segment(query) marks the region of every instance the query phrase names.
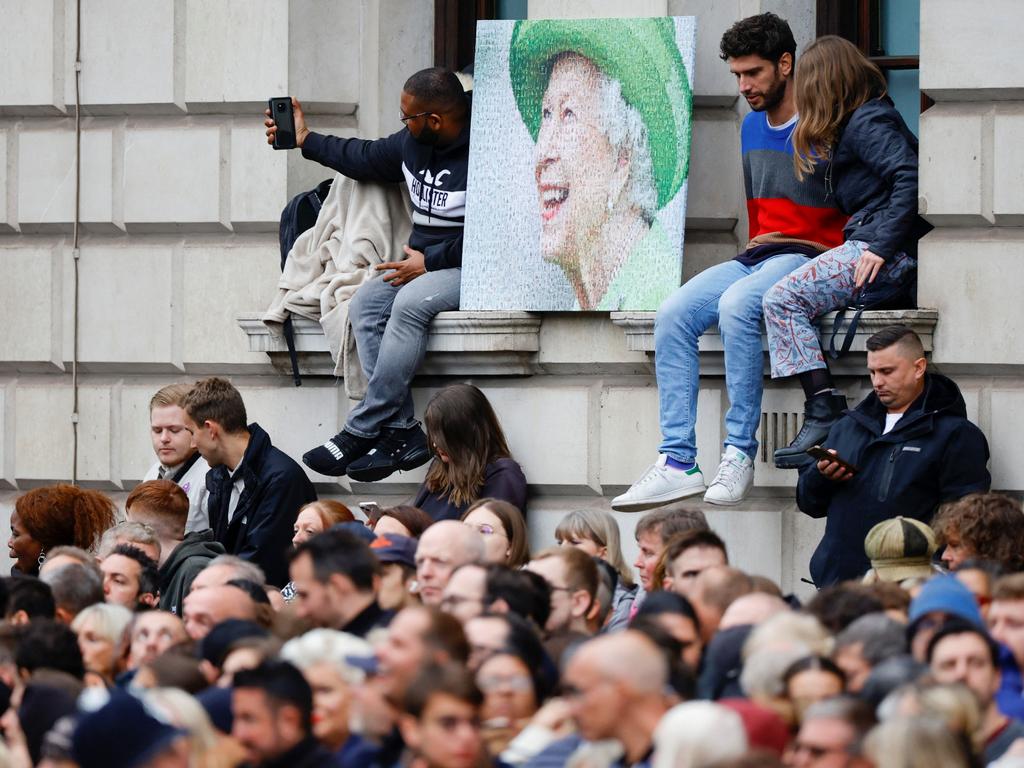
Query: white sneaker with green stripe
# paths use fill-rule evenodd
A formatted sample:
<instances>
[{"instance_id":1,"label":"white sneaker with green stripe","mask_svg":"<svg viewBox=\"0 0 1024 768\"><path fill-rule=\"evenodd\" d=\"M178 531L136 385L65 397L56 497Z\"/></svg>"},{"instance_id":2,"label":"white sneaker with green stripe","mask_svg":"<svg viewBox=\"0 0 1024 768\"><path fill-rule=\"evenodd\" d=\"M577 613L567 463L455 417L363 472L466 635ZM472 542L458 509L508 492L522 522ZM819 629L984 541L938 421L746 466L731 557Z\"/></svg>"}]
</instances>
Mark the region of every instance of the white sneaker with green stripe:
<instances>
[{"instance_id":1,"label":"white sneaker with green stripe","mask_svg":"<svg viewBox=\"0 0 1024 768\"><path fill-rule=\"evenodd\" d=\"M614 498L611 505L614 510L627 512L642 511L671 503L695 495L704 493L706 489L703 477L698 465L689 470L676 469L667 465L667 455L660 454L657 461L648 468L640 479L621 495Z\"/></svg>"}]
</instances>

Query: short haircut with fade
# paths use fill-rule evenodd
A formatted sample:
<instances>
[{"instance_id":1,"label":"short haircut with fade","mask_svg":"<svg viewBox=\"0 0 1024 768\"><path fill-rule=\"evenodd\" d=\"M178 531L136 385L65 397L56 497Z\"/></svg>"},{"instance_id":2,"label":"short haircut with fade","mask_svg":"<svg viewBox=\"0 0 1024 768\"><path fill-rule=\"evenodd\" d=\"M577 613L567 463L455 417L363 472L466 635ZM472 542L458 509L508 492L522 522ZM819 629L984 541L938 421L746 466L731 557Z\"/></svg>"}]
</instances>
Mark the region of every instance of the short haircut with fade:
<instances>
[{"instance_id":1,"label":"short haircut with fade","mask_svg":"<svg viewBox=\"0 0 1024 768\"><path fill-rule=\"evenodd\" d=\"M865 343L866 351L871 352L877 352L898 345L914 360L924 357L925 353L921 338L910 328L903 325L892 325L884 328L869 337Z\"/></svg>"},{"instance_id":2,"label":"short haircut with fade","mask_svg":"<svg viewBox=\"0 0 1024 768\"><path fill-rule=\"evenodd\" d=\"M184 408L185 399L192 386L184 383L175 383L162 388L155 393L151 399L149 405L150 411L158 407L176 406Z\"/></svg>"},{"instance_id":3,"label":"short haircut with fade","mask_svg":"<svg viewBox=\"0 0 1024 768\"><path fill-rule=\"evenodd\" d=\"M50 586L37 578L21 575L15 575L5 579L8 595L6 611L6 618L9 618L20 611L24 611L27 617L32 620L39 618L53 619L56 609L55 600Z\"/></svg>"},{"instance_id":4,"label":"short haircut with fade","mask_svg":"<svg viewBox=\"0 0 1024 768\"><path fill-rule=\"evenodd\" d=\"M483 702L483 696L476 684L472 673L460 664L427 665L416 677L405 691L402 707L406 713L417 719L421 718L432 697L439 695L446 695L479 708Z\"/></svg>"},{"instance_id":5,"label":"short haircut with fade","mask_svg":"<svg viewBox=\"0 0 1024 768\"><path fill-rule=\"evenodd\" d=\"M725 557L725 563L728 564L728 554L725 542L715 533L709 529L695 529L674 535L667 542L665 552L665 563L669 564L689 549L698 547L719 549Z\"/></svg>"},{"instance_id":6,"label":"short haircut with fade","mask_svg":"<svg viewBox=\"0 0 1024 768\"><path fill-rule=\"evenodd\" d=\"M87 607L104 601L104 593L102 577L96 568L82 563L69 563L47 572L41 579L51 587L55 605L73 614L77 614Z\"/></svg>"},{"instance_id":7,"label":"short haircut with fade","mask_svg":"<svg viewBox=\"0 0 1024 768\"><path fill-rule=\"evenodd\" d=\"M428 108L443 112L450 112L458 116L467 112L467 100L463 85L454 72L442 67L431 67L417 72L408 78L403 87L404 91Z\"/></svg>"},{"instance_id":8,"label":"short haircut with fade","mask_svg":"<svg viewBox=\"0 0 1024 768\"><path fill-rule=\"evenodd\" d=\"M1011 601L1024 600L1024 573L1013 573L1001 577L995 581L992 592L992 601Z\"/></svg>"},{"instance_id":9,"label":"short haircut with fade","mask_svg":"<svg viewBox=\"0 0 1024 768\"><path fill-rule=\"evenodd\" d=\"M536 554L532 560L537 561L552 558L561 560L565 569L566 581L566 587L574 592L580 590L586 591L593 598L597 595L598 581L598 572L591 556L576 547L549 547Z\"/></svg>"},{"instance_id":10,"label":"short haircut with fade","mask_svg":"<svg viewBox=\"0 0 1024 768\"><path fill-rule=\"evenodd\" d=\"M158 537L169 539L180 539L184 533L190 509L190 504L187 494L177 483L164 479L143 482L135 487L129 494L125 502L125 510L134 517L145 517L139 521L148 524L156 533Z\"/></svg>"},{"instance_id":11,"label":"short haircut with fade","mask_svg":"<svg viewBox=\"0 0 1024 768\"><path fill-rule=\"evenodd\" d=\"M245 406L240 393L228 380L217 377L211 377L195 383L186 395L183 407L191 420L201 426L207 421L216 422L226 433L233 434L245 431L248 423Z\"/></svg>"},{"instance_id":12,"label":"short haircut with fade","mask_svg":"<svg viewBox=\"0 0 1024 768\"><path fill-rule=\"evenodd\" d=\"M640 535L650 532L659 537L664 546L673 535L692 530L706 530L710 528L704 514L700 509L682 508L678 509L665 509L655 510L644 515L636 524L635 535L638 539Z\"/></svg>"},{"instance_id":13,"label":"short haircut with fade","mask_svg":"<svg viewBox=\"0 0 1024 768\"><path fill-rule=\"evenodd\" d=\"M723 60L751 55L755 55L777 64L784 53L788 53L795 58L796 50L796 42L789 24L777 15L769 12L748 17L735 22L724 34L720 43L720 55Z\"/></svg>"},{"instance_id":14,"label":"short haircut with fade","mask_svg":"<svg viewBox=\"0 0 1024 768\"><path fill-rule=\"evenodd\" d=\"M304 555L308 555L312 562L314 577L318 582L326 584L334 574L339 574L347 577L360 592L368 592L374 590L374 580L380 571L380 564L369 545L354 534L344 530L329 530L312 537L298 546L289 554L289 561L293 562Z\"/></svg>"},{"instance_id":15,"label":"short haircut with fade","mask_svg":"<svg viewBox=\"0 0 1024 768\"><path fill-rule=\"evenodd\" d=\"M109 555L121 555L138 563L140 567L138 595L147 594L159 595L160 580L158 563L146 554L143 550L129 544L123 544L116 546Z\"/></svg>"},{"instance_id":16,"label":"short haircut with fade","mask_svg":"<svg viewBox=\"0 0 1024 768\"><path fill-rule=\"evenodd\" d=\"M233 689L258 689L264 693L275 709L284 706L292 706L299 710L303 727L306 733L310 733L312 725L313 694L309 684L299 669L289 662L274 660L266 660L253 668L239 671L234 674Z\"/></svg>"},{"instance_id":17,"label":"short haircut with fade","mask_svg":"<svg viewBox=\"0 0 1024 768\"><path fill-rule=\"evenodd\" d=\"M983 641L986 647L991 663L994 667L999 668L999 646L985 630L974 624L959 618L950 618L940 626L928 644L926 658L928 663L931 664L938 645L948 637L967 634L975 635Z\"/></svg>"}]
</instances>

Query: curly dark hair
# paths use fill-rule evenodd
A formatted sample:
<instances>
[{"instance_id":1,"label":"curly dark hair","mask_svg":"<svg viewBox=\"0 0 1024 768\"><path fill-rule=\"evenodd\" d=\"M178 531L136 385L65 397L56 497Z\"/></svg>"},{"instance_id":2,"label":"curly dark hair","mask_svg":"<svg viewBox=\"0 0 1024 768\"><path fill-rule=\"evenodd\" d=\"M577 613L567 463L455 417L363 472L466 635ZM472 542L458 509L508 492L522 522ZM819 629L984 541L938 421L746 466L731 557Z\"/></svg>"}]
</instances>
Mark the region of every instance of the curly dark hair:
<instances>
[{"instance_id":1,"label":"curly dark hair","mask_svg":"<svg viewBox=\"0 0 1024 768\"><path fill-rule=\"evenodd\" d=\"M970 494L940 507L931 524L940 547L945 546L949 538L954 535L973 552L975 558L997 562L1008 572L1024 571L1024 511L1020 502L1006 495L990 492Z\"/></svg>"},{"instance_id":2,"label":"curly dark hair","mask_svg":"<svg viewBox=\"0 0 1024 768\"><path fill-rule=\"evenodd\" d=\"M720 45L720 56L724 60L755 54L776 64L785 52L795 59L796 43L791 29L788 23L775 14L769 12L762 14L748 17L736 22L723 35Z\"/></svg>"},{"instance_id":3,"label":"curly dark hair","mask_svg":"<svg viewBox=\"0 0 1024 768\"><path fill-rule=\"evenodd\" d=\"M32 489L18 498L15 504L15 509L26 532L47 551L62 545L73 545L85 550L92 550L103 532L115 524L116 507L112 500L101 492L64 484Z\"/></svg>"}]
</instances>

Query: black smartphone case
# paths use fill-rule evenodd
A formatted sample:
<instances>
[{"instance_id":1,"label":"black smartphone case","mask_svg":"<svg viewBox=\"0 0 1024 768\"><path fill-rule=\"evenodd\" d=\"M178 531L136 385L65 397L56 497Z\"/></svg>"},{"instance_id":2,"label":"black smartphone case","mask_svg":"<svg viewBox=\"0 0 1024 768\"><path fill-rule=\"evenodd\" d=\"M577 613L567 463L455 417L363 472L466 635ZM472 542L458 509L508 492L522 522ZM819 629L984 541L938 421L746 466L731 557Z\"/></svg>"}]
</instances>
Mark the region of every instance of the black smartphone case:
<instances>
[{"instance_id":1,"label":"black smartphone case","mask_svg":"<svg viewBox=\"0 0 1024 768\"><path fill-rule=\"evenodd\" d=\"M271 98L268 103L272 118L277 125L277 131L273 145L273 149L292 149L296 147L296 136L294 118L292 107L291 98L287 96Z\"/></svg>"}]
</instances>

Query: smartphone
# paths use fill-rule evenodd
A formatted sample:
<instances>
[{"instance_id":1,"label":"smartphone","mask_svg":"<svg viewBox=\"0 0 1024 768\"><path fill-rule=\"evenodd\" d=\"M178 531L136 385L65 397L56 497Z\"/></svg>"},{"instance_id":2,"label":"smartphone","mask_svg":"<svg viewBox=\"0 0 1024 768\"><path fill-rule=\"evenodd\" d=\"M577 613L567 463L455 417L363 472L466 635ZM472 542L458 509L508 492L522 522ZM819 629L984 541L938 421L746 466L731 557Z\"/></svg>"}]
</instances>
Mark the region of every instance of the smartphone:
<instances>
[{"instance_id":1,"label":"smartphone","mask_svg":"<svg viewBox=\"0 0 1024 768\"><path fill-rule=\"evenodd\" d=\"M849 462L825 449L818 444L806 450L806 453L817 460L824 460L834 462L838 464L843 468L848 471L855 474L859 472L859 468Z\"/></svg>"},{"instance_id":2,"label":"smartphone","mask_svg":"<svg viewBox=\"0 0 1024 768\"><path fill-rule=\"evenodd\" d=\"M291 96L270 98L268 102L271 117L278 126L273 145L274 150L283 149L292 149L296 147L296 134Z\"/></svg>"},{"instance_id":3,"label":"smartphone","mask_svg":"<svg viewBox=\"0 0 1024 768\"><path fill-rule=\"evenodd\" d=\"M375 520L378 516L379 518L380 508L376 501L368 501L364 502L360 502L357 504L368 520Z\"/></svg>"}]
</instances>

